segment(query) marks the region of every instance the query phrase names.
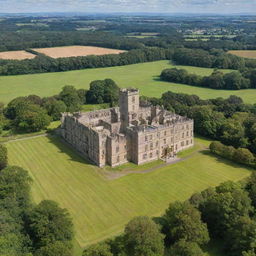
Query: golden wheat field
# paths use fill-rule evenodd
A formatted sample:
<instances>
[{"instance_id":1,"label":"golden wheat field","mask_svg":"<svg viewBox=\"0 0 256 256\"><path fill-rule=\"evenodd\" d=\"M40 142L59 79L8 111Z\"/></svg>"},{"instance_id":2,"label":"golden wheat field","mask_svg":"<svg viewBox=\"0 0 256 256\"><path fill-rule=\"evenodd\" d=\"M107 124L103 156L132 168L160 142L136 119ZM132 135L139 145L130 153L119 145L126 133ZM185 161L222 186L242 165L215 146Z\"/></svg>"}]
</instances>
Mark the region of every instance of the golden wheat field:
<instances>
[{"instance_id":1,"label":"golden wheat field","mask_svg":"<svg viewBox=\"0 0 256 256\"><path fill-rule=\"evenodd\" d=\"M256 50L231 50L233 51L229 51L228 53L241 57L247 58L251 58L255 59L256 57Z\"/></svg>"},{"instance_id":2,"label":"golden wheat field","mask_svg":"<svg viewBox=\"0 0 256 256\"><path fill-rule=\"evenodd\" d=\"M32 59L35 58L35 55L31 53L27 52L23 50L19 50L21 51L12 51L0 52L0 59L4 59L15 60Z\"/></svg>"},{"instance_id":3,"label":"golden wheat field","mask_svg":"<svg viewBox=\"0 0 256 256\"><path fill-rule=\"evenodd\" d=\"M39 53L41 53L53 58L72 57L82 56L95 55L97 55L118 54L126 51L121 50L105 48L89 46L65 46L61 47L41 48L33 49L33 50Z\"/></svg>"}]
</instances>

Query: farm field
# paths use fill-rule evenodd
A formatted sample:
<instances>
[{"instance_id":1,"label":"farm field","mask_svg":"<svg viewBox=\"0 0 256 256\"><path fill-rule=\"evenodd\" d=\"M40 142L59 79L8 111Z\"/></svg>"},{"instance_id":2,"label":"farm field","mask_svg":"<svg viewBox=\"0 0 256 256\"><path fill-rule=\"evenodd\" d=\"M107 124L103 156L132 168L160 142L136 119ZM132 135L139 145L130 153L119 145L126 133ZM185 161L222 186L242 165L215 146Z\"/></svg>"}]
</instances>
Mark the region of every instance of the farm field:
<instances>
[{"instance_id":1,"label":"farm field","mask_svg":"<svg viewBox=\"0 0 256 256\"><path fill-rule=\"evenodd\" d=\"M230 95L236 95L242 97L246 103L256 103L256 89L241 90L237 91L225 90L217 90L206 88L195 87L182 84L178 84L160 81L158 77L163 69L175 67L176 66L170 64L169 61L157 61L155 62L143 63L124 66L104 68L80 70L56 73L50 73L14 76L0 76L0 102L7 103L14 98L20 96L25 96L31 94L35 94L41 96L50 96L59 93L61 89L64 85L73 85L77 88L88 88L91 81L100 79L111 78L121 87L136 87L140 89L140 93L147 96L160 97L163 92L169 91L191 94L196 94L204 99L220 97L227 97ZM201 75L210 75L213 69L202 68L187 66L178 66L178 68L184 68L191 72Z\"/></svg>"},{"instance_id":2,"label":"farm field","mask_svg":"<svg viewBox=\"0 0 256 256\"><path fill-rule=\"evenodd\" d=\"M72 57L82 56L95 55L97 55L118 54L126 51L120 50L105 48L89 46L65 46L61 47L41 48L32 49L35 51L46 55L53 58Z\"/></svg>"},{"instance_id":3,"label":"farm field","mask_svg":"<svg viewBox=\"0 0 256 256\"><path fill-rule=\"evenodd\" d=\"M256 50L231 50L233 51L229 51L228 53L241 57L247 58L251 58L255 59L256 57Z\"/></svg>"},{"instance_id":4,"label":"farm field","mask_svg":"<svg viewBox=\"0 0 256 256\"><path fill-rule=\"evenodd\" d=\"M194 193L202 190L210 186L215 186L224 181L229 180L237 181L246 177L251 173L248 169L211 155L205 150L200 152L195 151L185 160L172 165L166 166L149 173L133 173L114 180L108 179L103 175L108 169L104 170L87 163L68 146L64 144L56 137L39 137L15 141L6 143L9 154L9 162L13 165L18 165L28 170L34 181L32 187L33 201L38 202L43 199L50 199L55 200L63 207L67 208L71 213L75 227L75 235L78 252L83 247L90 244L115 235L123 231L124 225L132 218L139 215L160 216L171 202L177 200L184 200L188 198ZM197 145L204 146L210 142L203 139L196 139Z\"/></svg>"},{"instance_id":5,"label":"farm field","mask_svg":"<svg viewBox=\"0 0 256 256\"><path fill-rule=\"evenodd\" d=\"M31 53L27 52L23 50L19 51L12 51L0 52L0 59L4 59L8 60L6 59L13 60L18 60L31 59L35 58L35 55Z\"/></svg>"}]
</instances>

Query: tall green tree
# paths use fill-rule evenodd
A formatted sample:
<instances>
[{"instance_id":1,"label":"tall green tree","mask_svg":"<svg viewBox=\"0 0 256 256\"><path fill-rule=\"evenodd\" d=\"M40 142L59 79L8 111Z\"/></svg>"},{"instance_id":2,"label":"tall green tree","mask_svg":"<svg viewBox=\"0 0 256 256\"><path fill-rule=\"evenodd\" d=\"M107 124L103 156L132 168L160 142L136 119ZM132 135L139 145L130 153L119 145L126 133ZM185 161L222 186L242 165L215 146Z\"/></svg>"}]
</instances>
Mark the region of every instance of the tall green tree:
<instances>
[{"instance_id":1,"label":"tall green tree","mask_svg":"<svg viewBox=\"0 0 256 256\"><path fill-rule=\"evenodd\" d=\"M230 255L239 256L241 255L243 251L256 250L256 222L248 217L240 217L233 223L231 228L228 231L226 235L226 246Z\"/></svg>"},{"instance_id":2,"label":"tall green tree","mask_svg":"<svg viewBox=\"0 0 256 256\"><path fill-rule=\"evenodd\" d=\"M174 244L171 248L170 252L170 256L202 256L206 255L204 253L198 244L194 242L189 242L185 240L180 240Z\"/></svg>"},{"instance_id":3,"label":"tall green tree","mask_svg":"<svg viewBox=\"0 0 256 256\"><path fill-rule=\"evenodd\" d=\"M216 188L216 193L210 194L199 206L200 212L201 210L203 220L207 223L211 235L218 237L225 237L227 231L237 220L239 218L244 216L245 217L249 216L253 210L250 199L247 192L242 189L237 183L231 182L225 182L220 185Z\"/></svg>"},{"instance_id":4,"label":"tall green tree","mask_svg":"<svg viewBox=\"0 0 256 256\"><path fill-rule=\"evenodd\" d=\"M13 123L14 123L16 129L21 130L19 131L32 132L39 131L46 128L50 123L51 119L48 115L44 109L37 105L32 104L28 104L23 108L19 110L17 110L15 119Z\"/></svg>"},{"instance_id":5,"label":"tall green tree","mask_svg":"<svg viewBox=\"0 0 256 256\"><path fill-rule=\"evenodd\" d=\"M70 244L65 242L57 241L56 242L48 244L35 251L34 256L72 256L73 254Z\"/></svg>"},{"instance_id":6,"label":"tall green tree","mask_svg":"<svg viewBox=\"0 0 256 256\"><path fill-rule=\"evenodd\" d=\"M202 222L200 212L192 205L188 202L175 202L171 203L164 216L163 217L165 221L165 225L163 229L166 235L168 240L172 243L174 243L182 239L188 242L193 242L197 243L201 245L207 244L209 240L209 236L207 226L206 224Z\"/></svg>"},{"instance_id":7,"label":"tall green tree","mask_svg":"<svg viewBox=\"0 0 256 256\"><path fill-rule=\"evenodd\" d=\"M158 256L163 255L164 249L164 245L163 240L164 236L160 233L159 226L152 221L149 217L136 217L127 224L125 228L124 237L125 248L128 255L139 256Z\"/></svg>"},{"instance_id":8,"label":"tall green tree","mask_svg":"<svg viewBox=\"0 0 256 256\"><path fill-rule=\"evenodd\" d=\"M32 181L27 171L20 167L16 166L9 166L1 170L0 175L0 199L7 199L7 201L12 202L12 200L15 200L20 208L24 209L28 207L29 206L30 198L30 186Z\"/></svg>"},{"instance_id":9,"label":"tall green tree","mask_svg":"<svg viewBox=\"0 0 256 256\"><path fill-rule=\"evenodd\" d=\"M44 200L36 206L31 211L28 215L27 220L28 233L29 233L32 240L35 248L40 248L59 241L66 242L73 240L73 226L70 215L66 209L60 208L56 202L48 200Z\"/></svg>"},{"instance_id":10,"label":"tall green tree","mask_svg":"<svg viewBox=\"0 0 256 256\"><path fill-rule=\"evenodd\" d=\"M113 256L110 246L106 243L102 242L104 243L99 243L91 246L87 248L83 251L83 256Z\"/></svg>"},{"instance_id":11,"label":"tall green tree","mask_svg":"<svg viewBox=\"0 0 256 256\"><path fill-rule=\"evenodd\" d=\"M78 93L74 86L68 85L67 85L63 87L62 90L59 95L60 100L62 100L65 104L67 107L67 111L70 112L75 112L80 110L81 108L81 101Z\"/></svg>"}]
</instances>

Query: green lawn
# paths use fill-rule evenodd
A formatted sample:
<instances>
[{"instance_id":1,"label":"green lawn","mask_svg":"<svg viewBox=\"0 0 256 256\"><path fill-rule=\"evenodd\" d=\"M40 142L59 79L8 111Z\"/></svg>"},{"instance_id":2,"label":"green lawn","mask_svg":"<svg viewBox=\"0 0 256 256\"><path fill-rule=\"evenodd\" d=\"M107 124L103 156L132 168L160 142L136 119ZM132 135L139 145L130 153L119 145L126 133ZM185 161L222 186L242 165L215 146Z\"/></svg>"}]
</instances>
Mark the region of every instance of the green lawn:
<instances>
[{"instance_id":1,"label":"green lawn","mask_svg":"<svg viewBox=\"0 0 256 256\"><path fill-rule=\"evenodd\" d=\"M174 92L181 92L191 94L196 94L204 99L220 97L227 97L232 94L240 96L248 103L255 103L256 91L255 89L234 91L218 90L196 87L159 81L159 77L158 77L163 69L174 67L167 61L159 61L155 62L143 63L138 64L116 67L92 69L64 72L27 75L11 76L0 76L0 102L6 103L18 96L25 96L31 94L36 94L40 96L50 96L58 93L64 85L73 85L78 88L88 88L91 81L99 79L111 78L116 81L120 87L136 87L140 89L141 94L149 96L160 97L163 92L170 90ZM201 75L209 75L212 71L212 69L184 66L179 66L179 68L184 68L191 72Z\"/></svg>"},{"instance_id":2,"label":"green lawn","mask_svg":"<svg viewBox=\"0 0 256 256\"><path fill-rule=\"evenodd\" d=\"M75 226L77 247L82 247L122 232L125 224L132 218L139 215L160 216L171 201L178 200L184 200L190 197L193 193L218 184L229 179L236 181L246 177L251 173L248 169L210 155L206 152L194 152L189 159L172 165L166 166L149 173L135 173L113 180L107 180L103 175L104 170L87 163L70 148L61 142L59 138L53 137L40 137L17 141L7 143L10 164L22 166L28 170L33 178L32 193L34 201L38 202L43 199L54 199L71 212ZM205 147L209 142L198 138L197 143Z\"/></svg>"}]
</instances>

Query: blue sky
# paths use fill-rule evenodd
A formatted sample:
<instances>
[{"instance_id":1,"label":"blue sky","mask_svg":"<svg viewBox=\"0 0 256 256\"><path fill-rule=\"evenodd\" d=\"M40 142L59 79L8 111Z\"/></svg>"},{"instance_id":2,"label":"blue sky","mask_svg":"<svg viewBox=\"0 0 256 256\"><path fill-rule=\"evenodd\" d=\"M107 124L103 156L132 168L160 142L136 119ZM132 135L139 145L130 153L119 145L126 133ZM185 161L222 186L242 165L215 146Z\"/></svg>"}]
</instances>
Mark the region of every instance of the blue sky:
<instances>
[{"instance_id":1,"label":"blue sky","mask_svg":"<svg viewBox=\"0 0 256 256\"><path fill-rule=\"evenodd\" d=\"M177 12L188 13L240 13L245 12L252 13L256 13L256 0L0 0L0 13L10 12L14 13L35 12L113 12L146 12L173 13Z\"/></svg>"}]
</instances>

